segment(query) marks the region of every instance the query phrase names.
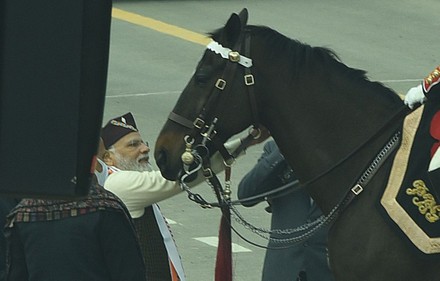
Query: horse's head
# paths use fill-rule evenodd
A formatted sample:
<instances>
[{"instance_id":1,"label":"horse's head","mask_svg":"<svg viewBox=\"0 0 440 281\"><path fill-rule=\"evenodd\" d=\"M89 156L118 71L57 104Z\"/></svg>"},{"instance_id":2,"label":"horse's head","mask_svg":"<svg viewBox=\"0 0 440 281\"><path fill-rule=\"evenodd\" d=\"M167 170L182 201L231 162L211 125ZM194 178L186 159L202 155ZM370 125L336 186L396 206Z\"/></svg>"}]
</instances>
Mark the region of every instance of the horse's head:
<instances>
[{"instance_id":1,"label":"horse's head","mask_svg":"<svg viewBox=\"0 0 440 281\"><path fill-rule=\"evenodd\" d=\"M183 91L168 119L161 131L155 146L155 156L156 162L164 177L171 180L176 180L183 167L181 157L188 142L193 148L201 143L205 144L209 149L210 156L217 149L213 143L223 143L231 136L244 130L253 123L253 111L251 110L249 97L245 95L246 87L252 87L253 77L250 72L252 61L249 57L249 53L244 31L247 21L248 14L245 8L238 14L232 14L224 27L212 33L213 41L209 44L192 77Z\"/></svg>"}]
</instances>

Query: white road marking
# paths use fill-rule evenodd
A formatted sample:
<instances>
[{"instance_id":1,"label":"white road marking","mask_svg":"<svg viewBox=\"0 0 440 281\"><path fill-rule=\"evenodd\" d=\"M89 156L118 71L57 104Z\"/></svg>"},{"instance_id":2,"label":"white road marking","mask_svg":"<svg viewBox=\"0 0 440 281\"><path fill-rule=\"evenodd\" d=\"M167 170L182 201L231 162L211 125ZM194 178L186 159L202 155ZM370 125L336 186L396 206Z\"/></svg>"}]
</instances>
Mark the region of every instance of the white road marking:
<instances>
[{"instance_id":1,"label":"white road marking","mask_svg":"<svg viewBox=\"0 0 440 281\"><path fill-rule=\"evenodd\" d=\"M130 93L115 95L107 95L106 98L120 98L135 97L139 97L155 95L174 94L178 94L182 92L183 91L163 91L165 92L160 92L142 93Z\"/></svg>"},{"instance_id":2,"label":"white road marking","mask_svg":"<svg viewBox=\"0 0 440 281\"><path fill-rule=\"evenodd\" d=\"M218 237L199 237L195 238L192 239L194 239L209 245L215 247L217 247L218 243ZM235 243L232 243L232 251L233 253L246 252L251 252L253 251L249 249L241 246Z\"/></svg>"},{"instance_id":3,"label":"white road marking","mask_svg":"<svg viewBox=\"0 0 440 281\"><path fill-rule=\"evenodd\" d=\"M172 225L176 225L177 223L177 222L168 218L166 218L166 220L168 223L168 224Z\"/></svg>"}]
</instances>

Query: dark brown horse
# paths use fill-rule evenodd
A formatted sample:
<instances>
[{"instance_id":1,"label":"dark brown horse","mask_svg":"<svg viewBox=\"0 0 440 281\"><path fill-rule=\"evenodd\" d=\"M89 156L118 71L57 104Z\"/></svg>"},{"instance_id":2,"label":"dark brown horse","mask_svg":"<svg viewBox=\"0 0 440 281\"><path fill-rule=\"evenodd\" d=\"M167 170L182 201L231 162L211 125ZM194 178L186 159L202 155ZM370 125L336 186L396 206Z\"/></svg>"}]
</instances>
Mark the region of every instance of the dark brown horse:
<instances>
[{"instance_id":1,"label":"dark brown horse","mask_svg":"<svg viewBox=\"0 0 440 281\"><path fill-rule=\"evenodd\" d=\"M308 191L325 213L329 213L346 198L375 157L401 128L403 102L396 93L379 83L368 80L364 71L350 68L341 62L333 52L325 48L310 46L288 38L267 27L247 25L247 9L238 14L232 14L224 27L210 34L214 42L209 45L197 67L195 73L182 93L156 142L155 158L163 176L171 180L176 180L183 169L181 156L185 149L185 136L191 136L197 144L203 136L193 133L204 131L206 126L215 127L216 135L211 138L216 140L209 144L210 154L219 147L215 143L224 143L227 139L253 125L267 127L283 153ZM409 248L382 217L377 205L390 171L394 152L383 161L367 182L362 183L363 191L339 214L329 233L329 250L331 267L338 281L389 281L440 280L440 260L423 259Z\"/></svg>"}]
</instances>

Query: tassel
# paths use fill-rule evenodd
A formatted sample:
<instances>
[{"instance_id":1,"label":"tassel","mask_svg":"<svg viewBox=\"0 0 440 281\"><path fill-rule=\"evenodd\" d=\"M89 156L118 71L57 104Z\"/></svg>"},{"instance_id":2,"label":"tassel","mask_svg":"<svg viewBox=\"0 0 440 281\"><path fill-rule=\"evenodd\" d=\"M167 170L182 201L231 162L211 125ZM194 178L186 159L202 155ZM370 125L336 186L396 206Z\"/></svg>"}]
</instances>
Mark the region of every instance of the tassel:
<instances>
[{"instance_id":1,"label":"tassel","mask_svg":"<svg viewBox=\"0 0 440 281\"><path fill-rule=\"evenodd\" d=\"M216 263L215 270L215 281L232 281L232 250L231 239L230 216L230 211L228 207L222 207L222 215L219 232L219 239L218 243Z\"/></svg>"}]
</instances>

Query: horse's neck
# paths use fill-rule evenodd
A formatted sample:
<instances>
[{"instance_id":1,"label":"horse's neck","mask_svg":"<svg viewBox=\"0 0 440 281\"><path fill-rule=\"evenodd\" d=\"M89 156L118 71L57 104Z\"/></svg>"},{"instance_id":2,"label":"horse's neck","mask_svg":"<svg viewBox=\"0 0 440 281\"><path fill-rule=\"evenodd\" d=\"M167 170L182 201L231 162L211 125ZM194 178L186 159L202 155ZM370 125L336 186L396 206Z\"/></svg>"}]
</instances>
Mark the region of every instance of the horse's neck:
<instances>
[{"instance_id":1,"label":"horse's neck","mask_svg":"<svg viewBox=\"0 0 440 281\"><path fill-rule=\"evenodd\" d=\"M372 98L368 99L367 93L360 90L357 94L354 90L349 94L358 96L349 98L346 93L324 89L335 89L334 85L304 87L300 85L292 85L292 94L286 89L274 92L265 102L265 122L286 158L294 169L302 182L307 182L328 170L339 161L357 149L363 142L371 137L388 119L396 105L390 107ZM368 147L354 155L329 175L322 178L310 187L310 191L317 196L330 199L320 205L330 204L328 206L320 206L324 209L330 208L334 203L362 171L370 160L385 142L392 129L371 143ZM268 83L278 83L274 76ZM325 184L328 189L321 189ZM327 182L328 178L333 182ZM315 198L318 202L321 198Z\"/></svg>"}]
</instances>

